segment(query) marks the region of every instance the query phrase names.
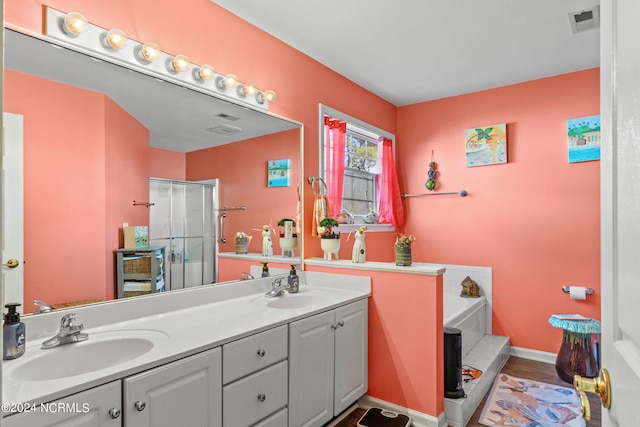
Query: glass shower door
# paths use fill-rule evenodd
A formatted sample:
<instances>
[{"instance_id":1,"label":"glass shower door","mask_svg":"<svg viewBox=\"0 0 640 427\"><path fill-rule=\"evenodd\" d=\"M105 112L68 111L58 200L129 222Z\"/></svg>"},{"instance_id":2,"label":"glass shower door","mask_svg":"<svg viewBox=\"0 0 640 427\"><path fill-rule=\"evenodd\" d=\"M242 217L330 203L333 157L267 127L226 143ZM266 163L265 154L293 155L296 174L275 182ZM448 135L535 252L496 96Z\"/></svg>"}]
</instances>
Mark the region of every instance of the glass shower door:
<instances>
[{"instance_id":1,"label":"glass shower door","mask_svg":"<svg viewBox=\"0 0 640 427\"><path fill-rule=\"evenodd\" d=\"M150 209L150 241L154 244L167 246L167 288L172 290L192 287L215 282L216 276L216 250L214 214L217 201L217 189L215 183L199 183L183 181L173 181L149 179L150 201L155 204Z\"/></svg>"}]
</instances>

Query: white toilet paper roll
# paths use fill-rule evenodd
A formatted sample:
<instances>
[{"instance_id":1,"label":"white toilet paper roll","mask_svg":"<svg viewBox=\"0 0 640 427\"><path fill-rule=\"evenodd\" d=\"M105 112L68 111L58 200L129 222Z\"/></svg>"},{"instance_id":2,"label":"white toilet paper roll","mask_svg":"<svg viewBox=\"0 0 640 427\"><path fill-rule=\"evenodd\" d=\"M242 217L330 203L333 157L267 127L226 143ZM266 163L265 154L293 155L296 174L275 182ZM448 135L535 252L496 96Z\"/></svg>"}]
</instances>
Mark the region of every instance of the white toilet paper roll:
<instances>
[{"instance_id":1,"label":"white toilet paper roll","mask_svg":"<svg viewBox=\"0 0 640 427\"><path fill-rule=\"evenodd\" d=\"M570 299L575 300L586 300L587 291L586 287L571 286L569 287Z\"/></svg>"}]
</instances>

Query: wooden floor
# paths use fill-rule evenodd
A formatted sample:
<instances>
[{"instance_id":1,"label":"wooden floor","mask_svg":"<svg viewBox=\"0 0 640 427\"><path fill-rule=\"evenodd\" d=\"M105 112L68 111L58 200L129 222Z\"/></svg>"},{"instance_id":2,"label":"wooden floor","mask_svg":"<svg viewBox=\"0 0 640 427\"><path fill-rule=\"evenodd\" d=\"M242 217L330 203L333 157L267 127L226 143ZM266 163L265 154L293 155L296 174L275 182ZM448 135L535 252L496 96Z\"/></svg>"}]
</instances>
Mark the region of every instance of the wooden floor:
<instances>
[{"instance_id":1,"label":"wooden floor","mask_svg":"<svg viewBox=\"0 0 640 427\"><path fill-rule=\"evenodd\" d=\"M573 385L564 382L558 378L554 365L511 356L501 371L505 373L514 376L569 387ZM601 408L599 398L590 394L589 398L591 409L591 420L586 423L587 427L601 427ZM339 423L334 427L357 427L357 423L366 410L358 407ZM478 427L484 425L477 423L485 403L484 398L475 412L466 427Z\"/></svg>"}]
</instances>

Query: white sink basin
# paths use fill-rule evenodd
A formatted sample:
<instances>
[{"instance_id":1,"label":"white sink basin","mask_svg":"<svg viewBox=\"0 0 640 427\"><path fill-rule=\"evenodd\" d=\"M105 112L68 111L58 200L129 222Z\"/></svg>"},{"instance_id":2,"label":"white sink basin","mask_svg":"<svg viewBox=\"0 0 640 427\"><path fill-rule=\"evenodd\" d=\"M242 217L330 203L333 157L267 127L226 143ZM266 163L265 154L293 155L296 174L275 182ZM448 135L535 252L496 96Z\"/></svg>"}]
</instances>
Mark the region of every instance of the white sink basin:
<instances>
[{"instance_id":1,"label":"white sink basin","mask_svg":"<svg viewBox=\"0 0 640 427\"><path fill-rule=\"evenodd\" d=\"M89 333L89 339L85 341L67 344L49 349L29 348L23 357L5 365L6 373L12 380L21 381L44 381L71 377L107 368L136 359L152 350L154 346L168 338L166 334L153 330L125 330L121 331Z\"/></svg>"},{"instance_id":2,"label":"white sink basin","mask_svg":"<svg viewBox=\"0 0 640 427\"><path fill-rule=\"evenodd\" d=\"M284 309L290 309L310 307L327 300L326 297L315 295L306 295L286 294L278 297L270 298L266 303L267 306L271 308Z\"/></svg>"},{"instance_id":3,"label":"white sink basin","mask_svg":"<svg viewBox=\"0 0 640 427\"><path fill-rule=\"evenodd\" d=\"M286 291L281 295L274 297L259 296L253 299L253 303L261 304L269 308L280 309L292 309L309 308L324 304L331 302L331 295L327 294L326 291L309 288L305 286L300 288L300 292L292 294Z\"/></svg>"}]
</instances>

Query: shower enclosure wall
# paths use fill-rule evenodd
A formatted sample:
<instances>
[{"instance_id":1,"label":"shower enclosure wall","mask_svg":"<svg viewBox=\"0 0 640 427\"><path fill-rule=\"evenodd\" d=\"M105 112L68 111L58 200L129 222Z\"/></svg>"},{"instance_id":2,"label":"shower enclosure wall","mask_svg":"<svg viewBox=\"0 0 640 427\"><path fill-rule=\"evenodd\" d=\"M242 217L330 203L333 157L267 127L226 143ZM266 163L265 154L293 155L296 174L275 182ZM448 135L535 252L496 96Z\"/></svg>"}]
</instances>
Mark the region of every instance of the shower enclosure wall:
<instances>
[{"instance_id":1,"label":"shower enclosure wall","mask_svg":"<svg viewBox=\"0 0 640 427\"><path fill-rule=\"evenodd\" d=\"M191 181L179 181L154 178L149 178L149 202L153 205L149 206L149 246L165 246L166 290L182 289L217 282L217 248L215 214L218 204L218 179L197 182Z\"/></svg>"}]
</instances>

